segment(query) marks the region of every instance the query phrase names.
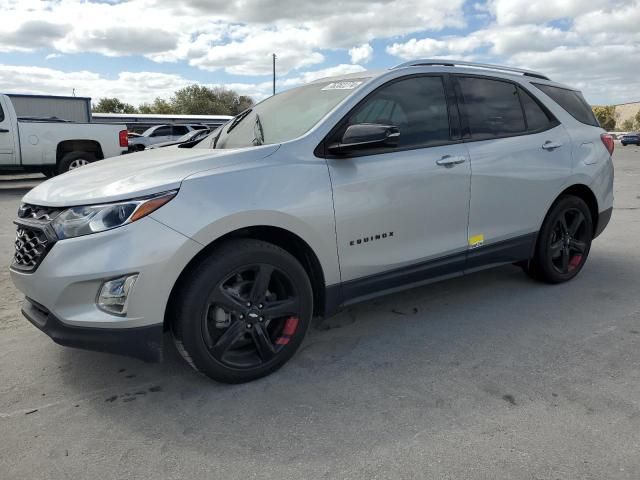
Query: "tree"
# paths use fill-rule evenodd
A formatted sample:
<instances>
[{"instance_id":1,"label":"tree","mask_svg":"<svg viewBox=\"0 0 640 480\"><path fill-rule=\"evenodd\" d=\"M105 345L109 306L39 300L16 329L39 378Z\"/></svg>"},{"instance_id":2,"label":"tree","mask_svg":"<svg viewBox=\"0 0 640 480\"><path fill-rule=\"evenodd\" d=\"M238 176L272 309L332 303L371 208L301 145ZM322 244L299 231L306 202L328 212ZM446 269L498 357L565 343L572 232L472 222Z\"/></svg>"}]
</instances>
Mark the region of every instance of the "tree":
<instances>
[{"instance_id":1,"label":"tree","mask_svg":"<svg viewBox=\"0 0 640 480\"><path fill-rule=\"evenodd\" d=\"M623 122L621 127L623 131L629 131L633 130L634 125L634 121L632 118L628 118Z\"/></svg>"},{"instance_id":2,"label":"tree","mask_svg":"<svg viewBox=\"0 0 640 480\"><path fill-rule=\"evenodd\" d=\"M136 109L134 106L124 102L115 97L111 98L104 97L99 100L97 104L93 106L92 111L98 113L123 113L127 114L136 113Z\"/></svg>"},{"instance_id":3,"label":"tree","mask_svg":"<svg viewBox=\"0 0 640 480\"><path fill-rule=\"evenodd\" d=\"M596 106L591 108L602 128L607 131L611 131L615 129L616 123L615 110L615 106Z\"/></svg>"},{"instance_id":4,"label":"tree","mask_svg":"<svg viewBox=\"0 0 640 480\"><path fill-rule=\"evenodd\" d=\"M253 101L250 97L238 95L235 91L220 87L209 88L209 87L197 85L191 85L176 91L171 99L171 102L177 114L204 115L235 115L248 108L253 105Z\"/></svg>"},{"instance_id":5,"label":"tree","mask_svg":"<svg viewBox=\"0 0 640 480\"><path fill-rule=\"evenodd\" d=\"M640 130L640 109L639 109L635 116L635 127Z\"/></svg>"},{"instance_id":6,"label":"tree","mask_svg":"<svg viewBox=\"0 0 640 480\"><path fill-rule=\"evenodd\" d=\"M159 97L155 97L157 98L150 104L146 103L139 105L138 109L138 113L145 114L173 114L177 113L174 106L166 100Z\"/></svg>"}]
</instances>

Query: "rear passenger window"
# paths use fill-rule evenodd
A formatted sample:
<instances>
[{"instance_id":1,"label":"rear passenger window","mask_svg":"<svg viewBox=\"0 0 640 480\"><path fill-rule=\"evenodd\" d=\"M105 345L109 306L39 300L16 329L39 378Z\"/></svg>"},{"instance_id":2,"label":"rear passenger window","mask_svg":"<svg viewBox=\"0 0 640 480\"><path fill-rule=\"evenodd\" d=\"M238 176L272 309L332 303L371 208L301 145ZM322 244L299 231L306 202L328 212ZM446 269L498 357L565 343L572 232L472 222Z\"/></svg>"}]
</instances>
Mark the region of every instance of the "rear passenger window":
<instances>
[{"instance_id":1,"label":"rear passenger window","mask_svg":"<svg viewBox=\"0 0 640 480\"><path fill-rule=\"evenodd\" d=\"M172 135L172 130L170 126L163 126L158 128L150 135L153 137L165 136Z\"/></svg>"},{"instance_id":2,"label":"rear passenger window","mask_svg":"<svg viewBox=\"0 0 640 480\"><path fill-rule=\"evenodd\" d=\"M600 126L590 107L582 95L581 92L558 87L535 83L533 84L551 98L572 116L581 123L598 127Z\"/></svg>"},{"instance_id":3,"label":"rear passenger window","mask_svg":"<svg viewBox=\"0 0 640 480\"><path fill-rule=\"evenodd\" d=\"M173 135L181 136L185 134L189 131L187 127L185 126L174 126L173 129Z\"/></svg>"},{"instance_id":4,"label":"rear passenger window","mask_svg":"<svg viewBox=\"0 0 640 480\"><path fill-rule=\"evenodd\" d=\"M512 135L525 132L525 121L516 86L509 82L482 78L464 77L457 77L460 87L472 137L476 139L485 139Z\"/></svg>"},{"instance_id":5,"label":"rear passenger window","mask_svg":"<svg viewBox=\"0 0 640 480\"><path fill-rule=\"evenodd\" d=\"M525 114L527 125L527 131L538 131L545 130L552 127L557 121L540 106L532 96L522 88L518 87L518 90Z\"/></svg>"},{"instance_id":6,"label":"rear passenger window","mask_svg":"<svg viewBox=\"0 0 640 480\"><path fill-rule=\"evenodd\" d=\"M407 78L392 82L382 87L371 95L365 102L348 120L348 125L370 123L394 125L400 129L400 139L398 148L406 148L439 144L450 140L449 122L447 105L442 77L437 76Z\"/></svg>"}]
</instances>

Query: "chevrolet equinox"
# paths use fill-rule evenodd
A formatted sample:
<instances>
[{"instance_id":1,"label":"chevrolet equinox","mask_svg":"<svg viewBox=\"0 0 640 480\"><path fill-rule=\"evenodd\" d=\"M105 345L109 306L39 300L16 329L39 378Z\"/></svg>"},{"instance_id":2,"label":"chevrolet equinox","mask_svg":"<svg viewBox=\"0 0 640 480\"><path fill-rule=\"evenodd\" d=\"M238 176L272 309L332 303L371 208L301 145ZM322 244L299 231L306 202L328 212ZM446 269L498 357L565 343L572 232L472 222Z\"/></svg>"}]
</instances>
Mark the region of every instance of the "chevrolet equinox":
<instances>
[{"instance_id":1,"label":"chevrolet equinox","mask_svg":"<svg viewBox=\"0 0 640 480\"><path fill-rule=\"evenodd\" d=\"M604 133L580 92L530 70L454 61L416 60L382 72L365 72L324 79L274 95L242 113L201 141L102 161L46 181L26 194L18 211L14 258L10 270L15 285L26 295L22 313L58 344L157 360L161 358L163 332L170 332L180 353L195 369L220 382L246 382L274 372L292 357L303 340L313 316L329 316L345 306L383 294L503 264L516 264L536 280L551 283L567 282L582 271L593 239L603 231L611 216L613 201L612 139Z\"/></svg>"}]
</instances>

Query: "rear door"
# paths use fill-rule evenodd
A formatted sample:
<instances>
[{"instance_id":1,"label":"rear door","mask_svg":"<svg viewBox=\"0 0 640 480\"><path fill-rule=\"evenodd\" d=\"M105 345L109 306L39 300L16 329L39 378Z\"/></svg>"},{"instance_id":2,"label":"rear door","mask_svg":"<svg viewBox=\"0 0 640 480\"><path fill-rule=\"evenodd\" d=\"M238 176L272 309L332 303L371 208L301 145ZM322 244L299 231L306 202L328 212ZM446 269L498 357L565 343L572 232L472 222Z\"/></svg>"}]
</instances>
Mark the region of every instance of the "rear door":
<instances>
[{"instance_id":1,"label":"rear door","mask_svg":"<svg viewBox=\"0 0 640 480\"><path fill-rule=\"evenodd\" d=\"M468 256L468 268L472 269L481 265L521 260L529 257L538 230L551 203L562 188L571 172L572 164L570 139L564 128L532 94L516 83L491 77L455 75L455 81L463 123L463 133L470 157L472 174L469 222L469 249L479 249Z\"/></svg>"},{"instance_id":2,"label":"rear door","mask_svg":"<svg viewBox=\"0 0 640 480\"><path fill-rule=\"evenodd\" d=\"M370 123L396 125L400 131L400 144L396 147L381 147L337 157L329 157L328 163L333 189L337 239L343 290L346 300L463 270L466 251L470 177L470 168L465 145L454 136L459 135L459 124L452 91L451 102L447 101L446 77L438 75L420 75L393 80L375 90L348 115L329 138L329 142L339 141L348 125Z\"/></svg>"},{"instance_id":3,"label":"rear door","mask_svg":"<svg viewBox=\"0 0 640 480\"><path fill-rule=\"evenodd\" d=\"M12 123L8 114L5 114L5 109L9 109L3 105L4 98L0 97L0 165L15 165L17 160L16 150Z\"/></svg>"}]
</instances>

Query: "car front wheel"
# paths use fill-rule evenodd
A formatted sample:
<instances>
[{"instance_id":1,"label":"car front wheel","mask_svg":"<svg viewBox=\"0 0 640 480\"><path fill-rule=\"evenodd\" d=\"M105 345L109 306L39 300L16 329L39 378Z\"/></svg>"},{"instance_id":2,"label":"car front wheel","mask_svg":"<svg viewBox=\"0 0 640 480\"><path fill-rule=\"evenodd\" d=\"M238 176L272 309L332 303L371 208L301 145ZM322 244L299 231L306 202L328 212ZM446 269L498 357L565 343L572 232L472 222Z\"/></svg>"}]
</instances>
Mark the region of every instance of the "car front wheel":
<instances>
[{"instance_id":1,"label":"car front wheel","mask_svg":"<svg viewBox=\"0 0 640 480\"><path fill-rule=\"evenodd\" d=\"M312 288L305 270L291 254L270 243L249 239L239 239L226 242L213 250L191 273L182 286L173 322L173 334L179 352L195 369L220 382L231 383L247 382L274 372L291 358L300 345L310 324L313 310Z\"/></svg>"}]
</instances>

